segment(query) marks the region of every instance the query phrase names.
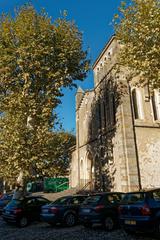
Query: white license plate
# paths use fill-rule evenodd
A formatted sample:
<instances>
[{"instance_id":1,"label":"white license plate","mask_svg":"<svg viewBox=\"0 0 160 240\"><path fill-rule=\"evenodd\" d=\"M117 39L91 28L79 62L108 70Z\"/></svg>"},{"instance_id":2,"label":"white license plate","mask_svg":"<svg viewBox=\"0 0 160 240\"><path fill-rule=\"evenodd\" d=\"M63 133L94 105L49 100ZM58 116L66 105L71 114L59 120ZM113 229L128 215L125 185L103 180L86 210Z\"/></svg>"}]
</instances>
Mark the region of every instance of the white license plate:
<instances>
[{"instance_id":1,"label":"white license plate","mask_svg":"<svg viewBox=\"0 0 160 240\"><path fill-rule=\"evenodd\" d=\"M136 225L136 221L132 220L125 220L125 224L130 225Z\"/></svg>"},{"instance_id":2,"label":"white license plate","mask_svg":"<svg viewBox=\"0 0 160 240\"><path fill-rule=\"evenodd\" d=\"M92 210L88 209L83 209L83 210L84 213L88 213Z\"/></svg>"},{"instance_id":3,"label":"white license plate","mask_svg":"<svg viewBox=\"0 0 160 240\"><path fill-rule=\"evenodd\" d=\"M45 209L41 212L45 213L48 213L48 209Z\"/></svg>"}]
</instances>

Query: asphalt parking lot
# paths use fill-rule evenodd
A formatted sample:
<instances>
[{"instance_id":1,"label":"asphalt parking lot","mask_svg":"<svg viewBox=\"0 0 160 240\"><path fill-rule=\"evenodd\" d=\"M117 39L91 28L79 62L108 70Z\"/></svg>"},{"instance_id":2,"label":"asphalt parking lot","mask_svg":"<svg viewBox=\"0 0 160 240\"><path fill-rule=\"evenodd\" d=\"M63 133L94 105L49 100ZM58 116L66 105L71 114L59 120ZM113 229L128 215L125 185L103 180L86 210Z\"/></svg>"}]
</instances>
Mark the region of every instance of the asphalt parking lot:
<instances>
[{"instance_id":1,"label":"asphalt parking lot","mask_svg":"<svg viewBox=\"0 0 160 240\"><path fill-rule=\"evenodd\" d=\"M0 216L0 240L151 240L156 239L151 236L144 235L140 234L132 236L127 235L123 230L116 230L112 232L107 232L103 230L103 229L99 227L95 227L92 229L85 229L83 226L79 225L72 228L65 228L60 226L54 227L50 227L48 224L44 223L35 222L25 228L18 228L15 226L6 224L2 219Z\"/></svg>"}]
</instances>

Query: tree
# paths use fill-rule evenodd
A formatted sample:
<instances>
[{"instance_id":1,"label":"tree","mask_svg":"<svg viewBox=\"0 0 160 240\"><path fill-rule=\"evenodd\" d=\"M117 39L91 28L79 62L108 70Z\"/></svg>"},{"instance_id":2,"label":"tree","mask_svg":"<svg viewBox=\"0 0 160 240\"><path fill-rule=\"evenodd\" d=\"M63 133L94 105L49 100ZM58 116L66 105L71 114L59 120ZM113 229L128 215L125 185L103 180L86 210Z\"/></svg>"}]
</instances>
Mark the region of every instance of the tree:
<instances>
[{"instance_id":1,"label":"tree","mask_svg":"<svg viewBox=\"0 0 160 240\"><path fill-rule=\"evenodd\" d=\"M122 45L120 53L119 64L129 67L132 73L138 74L140 76L138 84L142 85L147 82L152 89L160 87L160 31L160 0L131 0L129 5L123 1L119 10L119 14L115 14L115 29L116 35Z\"/></svg>"},{"instance_id":2,"label":"tree","mask_svg":"<svg viewBox=\"0 0 160 240\"><path fill-rule=\"evenodd\" d=\"M57 175L58 176L63 176L68 175L69 171L70 162L71 156L71 149L76 143L76 139L74 135L70 133L62 131L54 133L53 132L52 144L51 142L50 149L52 152L50 155L50 159L49 157L46 162L46 160L43 161L45 166L44 166L42 170L43 174L41 174L50 177Z\"/></svg>"},{"instance_id":3,"label":"tree","mask_svg":"<svg viewBox=\"0 0 160 240\"><path fill-rule=\"evenodd\" d=\"M53 140L53 131L58 121L55 109L60 102L60 98L62 95L62 88L67 87L71 88L76 86L75 80L83 80L88 70L89 62L86 58L88 52L82 50L82 35L74 23L66 20L66 17L59 18L53 23L45 12L37 13L35 9L30 5L25 5L18 10L13 18L8 14L3 14L0 19L0 154L1 152L0 161L1 167L0 175L7 177L10 176L17 176L19 172L23 170L25 176L29 176L33 170L37 171L41 171L44 166L44 159L50 159L53 152L50 150Z\"/></svg>"}]
</instances>

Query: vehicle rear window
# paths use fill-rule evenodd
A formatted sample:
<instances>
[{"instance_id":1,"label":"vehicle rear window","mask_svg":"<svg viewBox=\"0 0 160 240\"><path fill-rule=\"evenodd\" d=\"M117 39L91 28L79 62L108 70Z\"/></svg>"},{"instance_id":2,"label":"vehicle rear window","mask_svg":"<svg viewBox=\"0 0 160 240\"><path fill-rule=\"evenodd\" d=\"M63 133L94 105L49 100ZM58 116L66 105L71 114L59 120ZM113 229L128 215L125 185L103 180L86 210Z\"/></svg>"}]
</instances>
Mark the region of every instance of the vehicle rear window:
<instances>
[{"instance_id":1,"label":"vehicle rear window","mask_svg":"<svg viewBox=\"0 0 160 240\"><path fill-rule=\"evenodd\" d=\"M0 199L1 200L7 200L12 198L12 196L8 195L3 195Z\"/></svg>"},{"instance_id":2,"label":"vehicle rear window","mask_svg":"<svg viewBox=\"0 0 160 240\"><path fill-rule=\"evenodd\" d=\"M16 207L20 205L22 202L21 200L11 200L8 205L8 206L12 207Z\"/></svg>"},{"instance_id":3,"label":"vehicle rear window","mask_svg":"<svg viewBox=\"0 0 160 240\"><path fill-rule=\"evenodd\" d=\"M154 191L153 194L153 199L156 201L160 201L160 190L156 190L158 191Z\"/></svg>"},{"instance_id":4,"label":"vehicle rear window","mask_svg":"<svg viewBox=\"0 0 160 240\"><path fill-rule=\"evenodd\" d=\"M110 194L106 195L106 198L107 202L112 203L117 203L121 201L122 197L122 195L120 194Z\"/></svg>"},{"instance_id":5,"label":"vehicle rear window","mask_svg":"<svg viewBox=\"0 0 160 240\"><path fill-rule=\"evenodd\" d=\"M95 204L99 202L102 196L100 195L93 195L95 196L90 196L86 199L84 200L83 204Z\"/></svg>"},{"instance_id":6,"label":"vehicle rear window","mask_svg":"<svg viewBox=\"0 0 160 240\"><path fill-rule=\"evenodd\" d=\"M69 202L70 198L66 197L62 197L64 198L60 198L50 204L61 204L59 205L63 204L67 204Z\"/></svg>"},{"instance_id":7,"label":"vehicle rear window","mask_svg":"<svg viewBox=\"0 0 160 240\"><path fill-rule=\"evenodd\" d=\"M122 200L122 203L132 203L143 202L144 200L145 194L143 193L129 193L125 195L124 196Z\"/></svg>"}]
</instances>

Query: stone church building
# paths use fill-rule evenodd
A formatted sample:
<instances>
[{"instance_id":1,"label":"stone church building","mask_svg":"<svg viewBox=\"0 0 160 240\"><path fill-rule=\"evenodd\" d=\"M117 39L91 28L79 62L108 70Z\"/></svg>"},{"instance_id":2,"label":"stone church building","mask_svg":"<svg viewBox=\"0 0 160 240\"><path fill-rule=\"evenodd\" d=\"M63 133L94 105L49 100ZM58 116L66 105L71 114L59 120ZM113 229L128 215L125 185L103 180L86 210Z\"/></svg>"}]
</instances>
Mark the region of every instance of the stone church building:
<instances>
[{"instance_id":1,"label":"stone church building","mask_svg":"<svg viewBox=\"0 0 160 240\"><path fill-rule=\"evenodd\" d=\"M156 89L151 95L147 85L142 88L135 86L136 76L129 80L129 73L124 69L116 70L117 53L119 49L119 43L113 35L93 65L94 77L94 89L85 91L79 88L76 95L76 145L72 153L72 158L70 174L70 186L73 187L107 191L130 191L143 188L160 187L160 92Z\"/></svg>"}]
</instances>

